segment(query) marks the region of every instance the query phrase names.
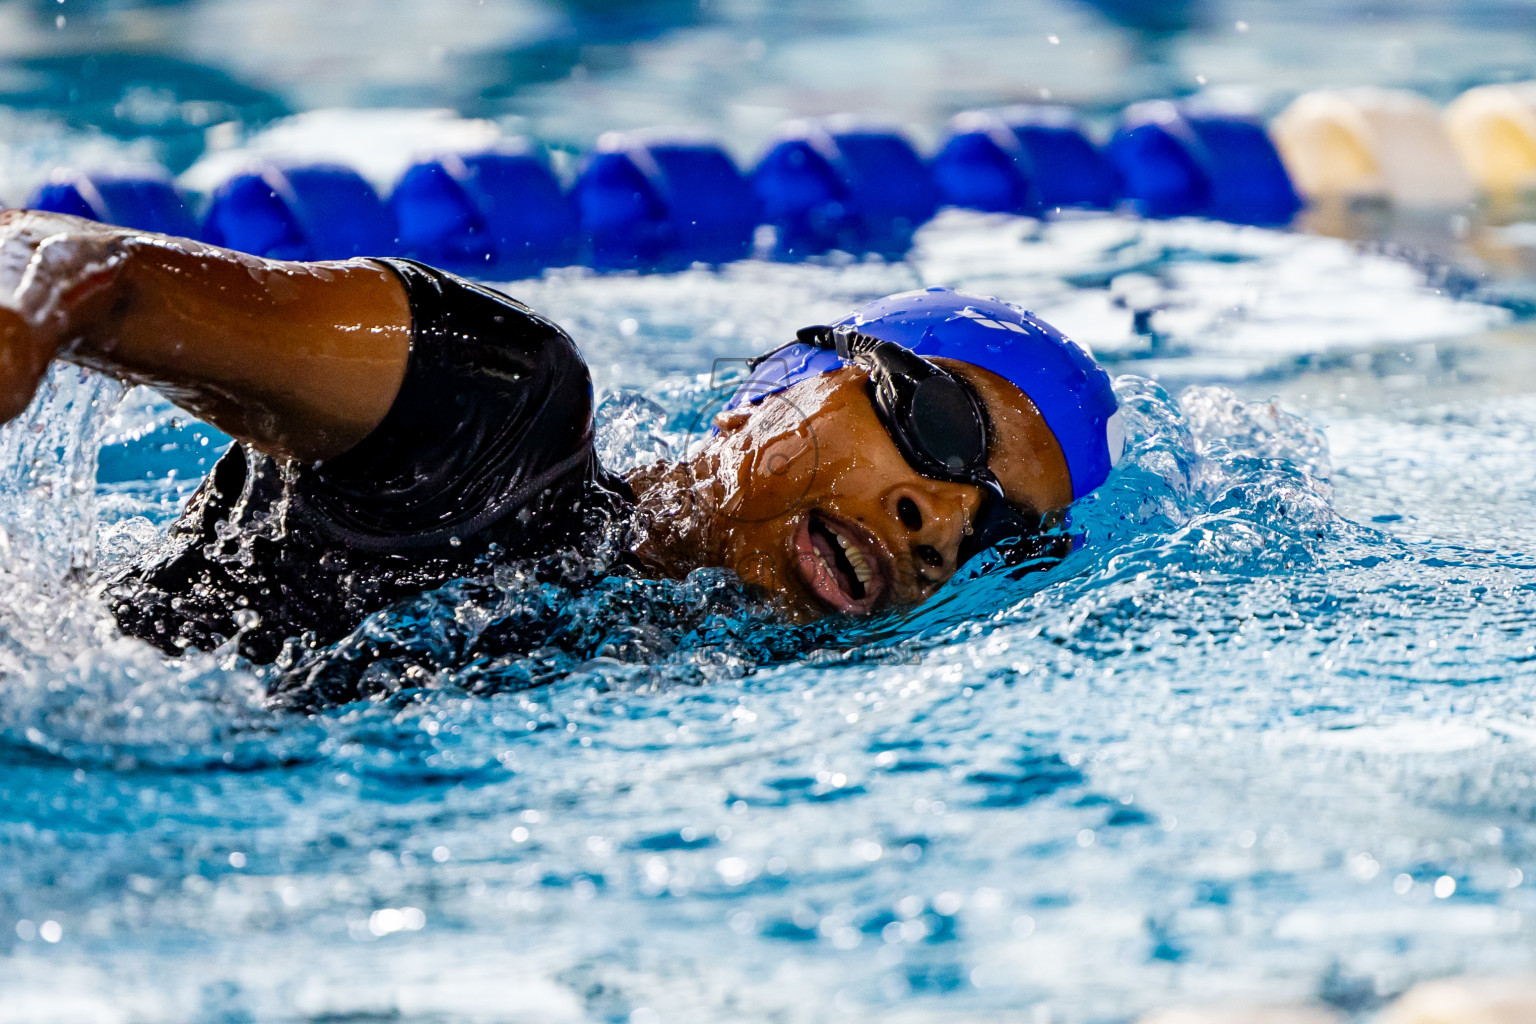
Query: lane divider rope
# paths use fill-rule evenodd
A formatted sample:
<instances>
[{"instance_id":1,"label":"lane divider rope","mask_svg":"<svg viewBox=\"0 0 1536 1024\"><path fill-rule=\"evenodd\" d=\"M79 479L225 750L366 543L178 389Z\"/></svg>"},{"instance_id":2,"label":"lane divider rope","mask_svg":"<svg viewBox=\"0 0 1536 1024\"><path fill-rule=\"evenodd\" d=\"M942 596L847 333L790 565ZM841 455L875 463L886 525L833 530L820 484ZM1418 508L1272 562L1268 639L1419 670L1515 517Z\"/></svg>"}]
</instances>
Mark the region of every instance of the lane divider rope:
<instances>
[{"instance_id":1,"label":"lane divider rope","mask_svg":"<svg viewBox=\"0 0 1536 1024\"><path fill-rule=\"evenodd\" d=\"M706 138L641 132L605 134L564 189L538 145L514 138L478 152L441 154L415 162L384 199L357 171L336 163L260 160L224 181L201 203L158 166L54 173L26 205L146 230L196 238L263 256L311 260L400 254L482 277L515 278L570 264L609 270L663 271L740 259L762 250L765 225L773 258L795 260L836 250L898 258L909 248L914 232L944 206L1047 217L1065 209L1128 209L1147 217L1201 216L1239 224L1286 226L1306 204L1373 199L1414 207L1457 208L1477 198L1510 203L1536 191L1536 83L1477 87L1441 111L1415 93L1369 88L1300 95L1272 123L1191 102L1151 101L1128 106L1108 142L1097 144L1073 111L1062 107L1030 105L956 115L938 151L926 160L900 131L847 118L788 122L751 170L744 173L719 144Z\"/></svg>"}]
</instances>

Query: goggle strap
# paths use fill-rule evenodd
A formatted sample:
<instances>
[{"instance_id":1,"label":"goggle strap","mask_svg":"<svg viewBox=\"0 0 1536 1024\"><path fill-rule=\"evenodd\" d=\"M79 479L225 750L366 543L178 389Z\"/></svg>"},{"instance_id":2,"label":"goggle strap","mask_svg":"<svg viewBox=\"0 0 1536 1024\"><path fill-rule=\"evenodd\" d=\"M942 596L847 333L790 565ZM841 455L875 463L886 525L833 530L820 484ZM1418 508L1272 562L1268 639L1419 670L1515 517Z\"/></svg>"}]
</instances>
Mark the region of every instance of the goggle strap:
<instances>
[{"instance_id":1,"label":"goggle strap","mask_svg":"<svg viewBox=\"0 0 1536 1024\"><path fill-rule=\"evenodd\" d=\"M802 342L798 341L783 344L764 354L747 359L746 364L749 371L754 371L763 364L769 361L782 352Z\"/></svg>"},{"instance_id":2,"label":"goggle strap","mask_svg":"<svg viewBox=\"0 0 1536 1024\"><path fill-rule=\"evenodd\" d=\"M850 332L846 327L833 330L832 335L836 351L839 357L847 361L852 359Z\"/></svg>"},{"instance_id":3,"label":"goggle strap","mask_svg":"<svg viewBox=\"0 0 1536 1024\"><path fill-rule=\"evenodd\" d=\"M796 334L798 343L808 344L825 349L833 349L844 360L851 361L859 354L873 351L876 347L887 343L878 338L860 332L848 325L833 327L825 325L815 325L799 329Z\"/></svg>"}]
</instances>

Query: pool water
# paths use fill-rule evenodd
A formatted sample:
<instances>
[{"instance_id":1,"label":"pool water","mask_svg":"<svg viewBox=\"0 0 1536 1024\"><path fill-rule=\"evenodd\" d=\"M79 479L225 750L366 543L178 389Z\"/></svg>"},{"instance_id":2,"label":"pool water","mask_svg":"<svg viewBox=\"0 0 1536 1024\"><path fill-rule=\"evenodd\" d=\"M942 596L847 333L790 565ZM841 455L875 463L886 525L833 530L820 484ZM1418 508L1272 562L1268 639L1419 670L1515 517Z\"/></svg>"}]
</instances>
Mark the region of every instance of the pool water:
<instances>
[{"instance_id":1,"label":"pool water","mask_svg":"<svg viewBox=\"0 0 1536 1024\"><path fill-rule=\"evenodd\" d=\"M458 657L398 700L297 717L263 709L261 675L223 651L170 661L114 633L87 581L148 545L226 440L149 397L69 370L56 371L45 399L5 432L0 813L0 1021L972 1020L1011 1011L1033 1021L1118 1021L1186 997L1323 998L1357 1012L1427 975L1529 968L1536 916L1532 585L1536 585L1534 331L1504 306L1436 293L1419 267L1330 240L1196 222L1147 223L1112 217L1054 223L945 214L906 263L739 264L721 271L620 279L572 274L507 287L570 326L595 366L605 459L622 468L680 449L709 388L708 366L872 296L930 281L1037 299L1037 312L1090 342L1113 371L1130 424L1129 461L1073 517L1087 542L1058 568L1017 578L1001 571L954 582L930 605L868 624L789 628L722 574L567 592L500 578L491 596L447 591L374 617L360 632L447 644L484 617L554 610L565 626L554 643L510 664ZM1134 308L1150 301L1156 336L1135 333Z\"/></svg>"},{"instance_id":2,"label":"pool water","mask_svg":"<svg viewBox=\"0 0 1536 1024\"><path fill-rule=\"evenodd\" d=\"M1394 226L1409 248L1202 222L1071 216L1051 223L948 211L922 229L909 259L758 262L650 277L566 271L501 286L568 327L594 369L603 460L618 470L680 453L740 360L883 293L940 283L1017 300L1091 347L1114 375L1130 428L1127 462L1072 517L1085 543L1050 572L968 575L921 608L865 622L792 627L726 575L562 588L509 573L379 613L329 656L378 640L415 647L417 660L392 664L395 699L301 716L264 705L270 675L221 650L172 660L115 633L95 585L151 545L229 440L144 393L60 368L27 415L0 431L0 1024L862 1021L1118 1024L1174 1002L1322 1000L1361 1022L1410 983L1437 975L1522 973L1536 967L1536 340L1529 224L1471 233L1444 215ZM781 117L845 109L894 118L931 137L954 109L1021 98L1019 76L1094 115L1208 80L1269 95L1340 81L1411 85L1439 99L1530 66L1529 10L1517 5L1132 4L988 3L967 23L941 5L633 4L505 4L476 21L466 0L368 18L359 4L50 2L1 9L0 194L15 202L55 164L126 155L209 173L267 145L337 151L377 178L422 120L357 108L257 135L268 117L318 106L445 106L576 148L605 128L699 124L750 155ZM478 630L520 615L550 627L547 643L523 657L481 657Z\"/></svg>"}]
</instances>

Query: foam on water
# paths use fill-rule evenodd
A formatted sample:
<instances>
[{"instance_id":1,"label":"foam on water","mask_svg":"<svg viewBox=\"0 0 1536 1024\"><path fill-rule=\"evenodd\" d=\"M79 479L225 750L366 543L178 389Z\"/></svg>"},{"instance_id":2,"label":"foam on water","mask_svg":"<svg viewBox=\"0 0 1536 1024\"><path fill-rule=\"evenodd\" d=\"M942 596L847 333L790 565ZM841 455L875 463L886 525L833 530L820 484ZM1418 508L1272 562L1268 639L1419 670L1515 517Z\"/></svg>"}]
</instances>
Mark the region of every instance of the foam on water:
<instances>
[{"instance_id":1,"label":"foam on water","mask_svg":"<svg viewBox=\"0 0 1536 1024\"><path fill-rule=\"evenodd\" d=\"M1152 350L1124 296L1152 280L1185 311L1158 327L1167 368L1211 355L1286 386L1286 404L1206 385L1169 392L1139 372L1118 377L1131 447L1109 485L1073 511L1085 544L1055 569L957 579L925 607L865 623L790 627L719 571L675 583L618 579L581 589L509 575L437 592L373 617L330 655L393 644L379 671L400 673L396 698L302 717L263 709L260 677L221 651L170 661L114 634L87 581L93 558L129 558L204 469L221 441L135 394L111 413L112 389L74 372L56 372L44 401L0 434L10 475L0 489L0 520L10 541L0 623L0 1021L629 1020L971 1020L1037 1004L1058 1021L1118 1021L1186 994L1325 998L1354 1011L1432 972L1528 967L1536 860L1530 609L1536 399L1510 386L1496 403L1462 392L1487 342L1467 332L1509 320L1506 311L1438 296L1409 268L1314 239L1196 224L1138 225L1109 218L1075 223L946 219L910 264L743 265L657 278L557 276L510 290L573 328L602 386L600 451L619 468L678 453L711 393L710 369L883 292L935 282L966 285L1107 325L1097 345L1123 372ZM1359 353L1358 379L1405 338L1436 339L1441 354L1398 399L1343 400L1347 379L1294 357L1326 348ZM1292 302L1303 344L1244 275L1305 275L1321 247L1363 310L1400 310L1343 323L1346 307L1297 283ZM532 652L477 652L487 622L523 618L543 631ZM95 488L96 435L108 438Z\"/></svg>"}]
</instances>

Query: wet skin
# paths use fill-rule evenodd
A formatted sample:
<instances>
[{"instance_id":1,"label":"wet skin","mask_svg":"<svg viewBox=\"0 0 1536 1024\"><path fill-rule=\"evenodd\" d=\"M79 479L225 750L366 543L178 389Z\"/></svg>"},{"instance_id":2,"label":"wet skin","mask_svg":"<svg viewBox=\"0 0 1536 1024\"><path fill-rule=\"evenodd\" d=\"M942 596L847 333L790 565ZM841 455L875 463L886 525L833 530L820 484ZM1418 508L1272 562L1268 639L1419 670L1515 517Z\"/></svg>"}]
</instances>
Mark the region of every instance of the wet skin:
<instances>
[{"instance_id":1,"label":"wet skin","mask_svg":"<svg viewBox=\"0 0 1536 1024\"><path fill-rule=\"evenodd\" d=\"M64 215L0 210L0 423L24 411L52 360L66 360L157 390L183 408L275 458L319 462L350 449L384 419L403 381L410 345L410 312L404 289L390 271L368 260L304 264L261 259L196 242L122 229ZM908 466L873 411L862 371L845 367L719 417L715 433L688 462L631 473L638 500L636 556L658 575L681 576L700 566L722 566L780 596L800 620L837 612L856 615L922 602L954 574L957 549L980 500L978 488L923 478ZM1014 385L965 363L948 364L970 379L988 406L994 430L991 466L1012 502L1042 513L1070 503L1070 479L1059 446L1030 401Z\"/></svg>"},{"instance_id":2,"label":"wet skin","mask_svg":"<svg viewBox=\"0 0 1536 1024\"><path fill-rule=\"evenodd\" d=\"M642 509L665 500L668 487L688 487L694 500L684 519L703 520L697 554L687 557L687 537L663 532L637 552L660 567L697 563L730 567L743 579L782 596L795 618L806 620L830 613L861 615L925 601L957 571L956 554L981 500L978 487L925 478L910 467L876 415L867 392L865 371L847 366L715 418L718 431L681 472L637 473ZM1011 503L1042 513L1067 507L1071 500L1070 475L1058 444L1031 401L1011 383L967 363L940 361L972 382L988 408L993 430L991 465Z\"/></svg>"},{"instance_id":3,"label":"wet skin","mask_svg":"<svg viewBox=\"0 0 1536 1024\"><path fill-rule=\"evenodd\" d=\"M137 232L64 215L12 209L0 212L0 423L12 418L27 407L49 363L55 358L84 365L135 384L151 385L182 408L274 457L316 461L341 454L362 439L384 418L403 380L410 343L410 311L402 286L387 268L367 260L305 264L262 259L193 241Z\"/></svg>"}]
</instances>

